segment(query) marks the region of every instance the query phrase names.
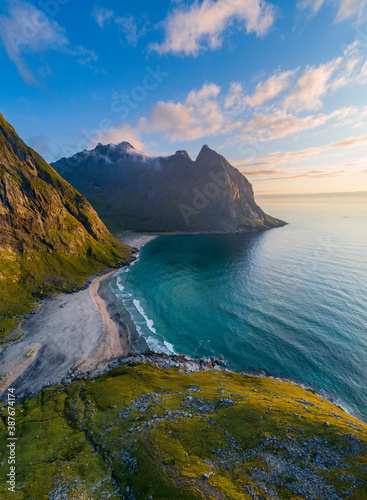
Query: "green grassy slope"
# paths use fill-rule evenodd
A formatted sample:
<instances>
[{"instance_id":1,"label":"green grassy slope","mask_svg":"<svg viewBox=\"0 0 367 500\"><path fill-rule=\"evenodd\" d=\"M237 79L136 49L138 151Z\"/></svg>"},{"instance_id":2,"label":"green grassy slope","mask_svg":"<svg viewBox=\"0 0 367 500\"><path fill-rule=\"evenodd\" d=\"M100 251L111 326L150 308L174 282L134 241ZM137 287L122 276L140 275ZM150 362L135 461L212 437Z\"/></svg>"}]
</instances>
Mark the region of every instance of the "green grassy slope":
<instances>
[{"instance_id":1,"label":"green grassy slope","mask_svg":"<svg viewBox=\"0 0 367 500\"><path fill-rule=\"evenodd\" d=\"M12 494L6 492L7 456L6 408L3 404L0 437L0 498L31 499L67 498L74 499L135 498L169 500L176 499L328 499L349 498L357 500L367 497L367 426L318 396L290 383L226 372L206 371L190 374L179 372L175 367L165 371L149 363L119 367L96 378L79 381L65 387L50 388L31 400L16 408L17 436L17 492Z\"/></svg>"},{"instance_id":2,"label":"green grassy slope","mask_svg":"<svg viewBox=\"0 0 367 500\"><path fill-rule=\"evenodd\" d=\"M23 142L12 127L0 113L0 342L9 339L8 335L19 320L20 316L31 309L33 303L44 296L61 291L70 291L84 284L86 277L125 260L129 253L129 249L111 235L87 200L63 179L34 151Z\"/></svg>"}]
</instances>

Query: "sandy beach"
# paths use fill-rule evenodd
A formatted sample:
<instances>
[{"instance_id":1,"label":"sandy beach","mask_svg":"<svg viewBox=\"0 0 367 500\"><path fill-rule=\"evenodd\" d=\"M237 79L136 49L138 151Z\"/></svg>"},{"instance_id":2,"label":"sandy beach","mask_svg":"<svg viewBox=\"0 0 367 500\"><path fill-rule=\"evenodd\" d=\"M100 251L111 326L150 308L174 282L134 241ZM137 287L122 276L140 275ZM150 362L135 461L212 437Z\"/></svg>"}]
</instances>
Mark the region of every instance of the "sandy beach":
<instances>
[{"instance_id":1,"label":"sandy beach","mask_svg":"<svg viewBox=\"0 0 367 500\"><path fill-rule=\"evenodd\" d=\"M157 236L151 235L141 235L135 234L137 235L125 236L121 236L120 239L123 243L133 248L139 248L148 242L156 237Z\"/></svg>"},{"instance_id":2,"label":"sandy beach","mask_svg":"<svg viewBox=\"0 0 367 500\"><path fill-rule=\"evenodd\" d=\"M87 288L71 294L62 294L52 299L44 299L36 313L26 315L21 327L25 335L10 346L0 360L0 393L10 386L15 388L19 401L29 395L37 393L45 387L59 383L69 372L77 369L84 372L102 371L112 361L130 352L127 330L120 316L106 298L106 294L101 295L101 283L118 271L114 269L104 274L89 278ZM134 248L138 248L154 237L139 235L126 238L123 242Z\"/></svg>"}]
</instances>

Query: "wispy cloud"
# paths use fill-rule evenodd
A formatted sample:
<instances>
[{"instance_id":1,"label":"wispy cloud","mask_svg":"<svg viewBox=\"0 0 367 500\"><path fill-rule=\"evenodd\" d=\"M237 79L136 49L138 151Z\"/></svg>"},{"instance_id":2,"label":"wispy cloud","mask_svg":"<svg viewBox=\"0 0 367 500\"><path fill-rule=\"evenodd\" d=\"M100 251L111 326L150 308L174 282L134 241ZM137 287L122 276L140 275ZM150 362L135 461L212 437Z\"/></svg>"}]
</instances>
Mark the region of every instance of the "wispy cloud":
<instances>
[{"instance_id":1,"label":"wispy cloud","mask_svg":"<svg viewBox=\"0 0 367 500\"><path fill-rule=\"evenodd\" d=\"M0 35L10 60L16 65L18 72L24 81L32 85L39 85L33 71L28 66L26 60L26 54L33 53L43 53L50 50L62 52L77 57L80 64L87 65L98 59L94 51L87 49L80 45L76 49L70 48L70 43L63 28L55 21L46 16L42 11L38 9L31 3L19 0L15 0L8 4L8 10L6 14L0 16ZM46 73L49 74L52 70L46 65Z\"/></svg>"},{"instance_id":2,"label":"wispy cloud","mask_svg":"<svg viewBox=\"0 0 367 500\"><path fill-rule=\"evenodd\" d=\"M306 178L309 179L320 179L327 178L348 177L363 176L366 174L367 170L357 165L355 166L350 164L340 165L339 168L326 168L317 170L304 168L275 168L270 165L260 165L241 165L237 167L243 174L251 179L256 179L256 182L267 181L281 181L285 180ZM356 170L351 169L351 167L356 167Z\"/></svg>"},{"instance_id":3,"label":"wispy cloud","mask_svg":"<svg viewBox=\"0 0 367 500\"><path fill-rule=\"evenodd\" d=\"M29 84L37 85L37 81L31 70L28 68L22 53L29 52L37 53L49 50L65 50L69 43L64 31L56 21L48 19L44 14L31 4L23 1L16 1L9 4L8 14L0 16L0 34L9 57L16 66L21 77Z\"/></svg>"},{"instance_id":4,"label":"wispy cloud","mask_svg":"<svg viewBox=\"0 0 367 500\"><path fill-rule=\"evenodd\" d=\"M269 141L283 138L296 133L317 128L325 124L331 120L340 119L344 118L347 113L351 112L350 108L342 108L328 114L322 113L303 116L298 116L295 114L290 114L282 110L278 110L270 113L260 113L254 114L252 118L248 121L242 131L233 139L238 142L242 141L250 143L254 141Z\"/></svg>"},{"instance_id":5,"label":"wispy cloud","mask_svg":"<svg viewBox=\"0 0 367 500\"><path fill-rule=\"evenodd\" d=\"M130 45L135 46L137 43L140 37L144 35L147 29L148 21L146 17L142 16L138 19L134 16L130 14L123 16L116 14L114 10L107 9L103 7L97 6L93 9L92 15L102 30L107 23L113 23L118 26L118 27Z\"/></svg>"},{"instance_id":6,"label":"wispy cloud","mask_svg":"<svg viewBox=\"0 0 367 500\"><path fill-rule=\"evenodd\" d=\"M273 76L258 84L253 95L249 98L242 94L242 86L236 83L230 89L226 102L227 110L232 104L235 108L237 114L251 103L255 109L252 116L245 123L241 131L233 138L232 142L261 140L266 141L283 138L296 133L317 128L333 120L337 123L345 125L347 120L351 126L354 118L358 113L358 109L354 106L345 107L329 113L321 113L324 98L341 88L356 85L364 85L367 81L367 64L358 42L354 42L346 48L342 55L326 63L306 68L298 78L294 81L297 70L284 72ZM263 108L264 98L271 97L278 92L281 98L270 106Z\"/></svg>"},{"instance_id":7,"label":"wispy cloud","mask_svg":"<svg viewBox=\"0 0 367 500\"><path fill-rule=\"evenodd\" d=\"M367 82L367 63L361 52L360 42L356 41L346 48L343 54L337 75L336 76L331 83L330 90L333 92L343 87L354 84L355 85L365 85Z\"/></svg>"},{"instance_id":8,"label":"wispy cloud","mask_svg":"<svg viewBox=\"0 0 367 500\"><path fill-rule=\"evenodd\" d=\"M288 164L292 164L296 162L307 160L320 154L330 151L347 149L361 146L367 143L367 136L361 136L357 137L351 137L339 142L332 142L322 146L306 148L299 150L282 152L280 151L273 152L258 156L255 160L245 160L236 163L238 166L247 168L250 167L254 168L268 166L268 167Z\"/></svg>"},{"instance_id":9,"label":"wispy cloud","mask_svg":"<svg viewBox=\"0 0 367 500\"><path fill-rule=\"evenodd\" d=\"M333 149L338 149L355 147L367 143L367 136L361 136L357 137L354 137L348 138L342 141L336 142L334 142L328 145L326 149L330 150Z\"/></svg>"},{"instance_id":10,"label":"wispy cloud","mask_svg":"<svg viewBox=\"0 0 367 500\"><path fill-rule=\"evenodd\" d=\"M284 180L306 178L318 179L323 178L339 177L344 175L348 175L351 173L349 171L344 169L334 170L327 170L329 169L321 170L300 170L296 169L292 170L271 169L254 170L248 169L239 169L245 176L251 177L255 177L259 183L259 181L267 181ZM360 175L364 172L359 172Z\"/></svg>"},{"instance_id":11,"label":"wispy cloud","mask_svg":"<svg viewBox=\"0 0 367 500\"><path fill-rule=\"evenodd\" d=\"M357 137L351 137L342 141L329 143L323 146L285 152L278 151L259 156L254 160L247 160L240 162L235 162L235 164L243 174L261 180L280 180L302 178L314 178L335 177L347 175L364 175L366 171L364 167L363 158L361 161L351 162L342 165L338 168L333 167L320 170L296 167L295 164L320 156L319 164L323 164L325 160L321 160L321 155L328 152L339 151L346 149L359 147L367 143L367 136L361 136ZM278 167L285 166L282 168Z\"/></svg>"},{"instance_id":12,"label":"wispy cloud","mask_svg":"<svg viewBox=\"0 0 367 500\"><path fill-rule=\"evenodd\" d=\"M267 33L274 22L275 14L273 6L264 0L204 0L200 3L196 2L189 7L181 3L164 21L165 40L161 43L152 44L151 48L161 54L168 53L190 55L197 55L200 51L219 48L222 44L224 32L236 21L246 29L247 33L254 33L258 36L263 36Z\"/></svg>"},{"instance_id":13,"label":"wispy cloud","mask_svg":"<svg viewBox=\"0 0 367 500\"><path fill-rule=\"evenodd\" d=\"M256 107L274 99L290 87L292 77L297 73L298 69L291 71L277 72L264 81L257 84L255 90L251 96L247 95L244 91L243 86L240 82L233 82L231 86L225 101L225 108L238 112L243 110L246 106L252 107Z\"/></svg>"},{"instance_id":14,"label":"wispy cloud","mask_svg":"<svg viewBox=\"0 0 367 500\"><path fill-rule=\"evenodd\" d=\"M136 127L141 135L161 134L170 141L189 141L226 134L225 145L239 144L239 148L246 147L246 154L251 151L252 156L262 149L256 146L262 143L283 139L293 135L313 131L319 128L323 133L327 129L349 125L351 129L356 123L360 123L367 114L367 107L359 110L357 106L346 106L326 112L323 108L325 98L344 86L361 85L366 61L357 41L349 46L340 56L317 66L291 69L284 71L279 70L267 76L255 86L252 92L245 92L246 85L242 82L232 82L227 91L213 82L205 83L201 88L192 90L179 100L159 100L144 117L140 119ZM297 156L318 154L319 150L313 148L299 152ZM355 144L363 139L354 138Z\"/></svg>"},{"instance_id":15,"label":"wispy cloud","mask_svg":"<svg viewBox=\"0 0 367 500\"><path fill-rule=\"evenodd\" d=\"M367 4L367 0L299 0L297 4L298 7L303 10L309 10L313 14L318 13L321 8L324 4L334 4L337 8L337 13L336 20L339 22L354 16L361 20L366 11Z\"/></svg>"},{"instance_id":16,"label":"wispy cloud","mask_svg":"<svg viewBox=\"0 0 367 500\"><path fill-rule=\"evenodd\" d=\"M110 20L114 15L114 11L102 7L96 6L93 10L92 15L95 19L99 26L103 29L105 25L106 21Z\"/></svg>"},{"instance_id":17,"label":"wispy cloud","mask_svg":"<svg viewBox=\"0 0 367 500\"><path fill-rule=\"evenodd\" d=\"M273 99L285 91L290 87L291 82L291 78L297 73L298 69L297 69L293 71L286 71L275 74L271 76L266 80L257 84L256 88L254 93L245 100L251 107L261 106L263 103Z\"/></svg>"},{"instance_id":18,"label":"wispy cloud","mask_svg":"<svg viewBox=\"0 0 367 500\"><path fill-rule=\"evenodd\" d=\"M78 63L82 65L86 65L90 67L92 63L98 61L98 57L94 50L86 49L86 48L82 46L78 46L75 50L70 49L66 51L69 54L77 57L78 59L77 58Z\"/></svg>"},{"instance_id":19,"label":"wispy cloud","mask_svg":"<svg viewBox=\"0 0 367 500\"><path fill-rule=\"evenodd\" d=\"M284 109L303 111L305 110L310 111L322 109L322 98L328 91L330 79L341 63L342 58L337 58L326 64L322 64L316 67L307 67L298 80L295 86L284 100L283 105Z\"/></svg>"}]
</instances>

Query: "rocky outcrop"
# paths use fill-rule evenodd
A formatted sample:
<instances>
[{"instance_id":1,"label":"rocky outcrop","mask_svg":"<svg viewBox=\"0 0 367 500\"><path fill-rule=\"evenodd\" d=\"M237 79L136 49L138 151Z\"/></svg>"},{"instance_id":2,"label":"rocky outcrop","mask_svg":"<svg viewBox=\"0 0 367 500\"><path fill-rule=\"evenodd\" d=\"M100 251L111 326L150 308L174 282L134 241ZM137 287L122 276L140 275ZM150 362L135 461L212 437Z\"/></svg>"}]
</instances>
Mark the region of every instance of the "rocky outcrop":
<instances>
[{"instance_id":1,"label":"rocky outcrop","mask_svg":"<svg viewBox=\"0 0 367 500\"><path fill-rule=\"evenodd\" d=\"M246 178L223 157L205 145L194 162L186 151L179 150L173 155L165 157L150 157L136 151L131 144L124 142L117 145L98 145L94 150L81 152L70 158L63 158L52 165L58 172L88 199L108 226L116 230L126 229L144 231L225 232L262 230L281 226L285 223L264 213L255 202L253 188Z\"/></svg>"},{"instance_id":2,"label":"rocky outcrop","mask_svg":"<svg viewBox=\"0 0 367 500\"><path fill-rule=\"evenodd\" d=\"M100 242L110 238L110 234L88 201L82 196L63 179L34 151L26 145L0 114L0 250L15 253L22 253L32 250L50 252L54 250L66 252L71 255L77 254L91 239Z\"/></svg>"},{"instance_id":3,"label":"rocky outcrop","mask_svg":"<svg viewBox=\"0 0 367 500\"><path fill-rule=\"evenodd\" d=\"M83 285L85 278L107 267L124 261L129 253L129 249L111 235L88 201L58 174L33 150L22 141L13 128L0 113L0 332L11 330L20 316L29 310L34 300L61 290L67 291Z\"/></svg>"}]
</instances>

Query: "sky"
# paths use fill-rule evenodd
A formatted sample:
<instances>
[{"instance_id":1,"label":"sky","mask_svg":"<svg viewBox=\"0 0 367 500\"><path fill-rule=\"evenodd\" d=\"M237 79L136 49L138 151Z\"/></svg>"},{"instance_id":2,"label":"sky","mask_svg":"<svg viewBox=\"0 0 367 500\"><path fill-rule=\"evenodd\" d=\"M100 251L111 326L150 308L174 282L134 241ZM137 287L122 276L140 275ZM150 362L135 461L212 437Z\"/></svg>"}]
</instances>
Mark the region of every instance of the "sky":
<instances>
[{"instance_id":1,"label":"sky","mask_svg":"<svg viewBox=\"0 0 367 500\"><path fill-rule=\"evenodd\" d=\"M195 1L165 0L131 2L115 0L81 2L76 0L38 0L34 1L0 0L0 111L26 142L50 162L96 146L100 142L104 144L128 141L137 149L151 155L167 155L184 148L194 160L204 143L223 155L248 178L259 195L299 194L367 191L367 0L199 0Z\"/></svg>"}]
</instances>

